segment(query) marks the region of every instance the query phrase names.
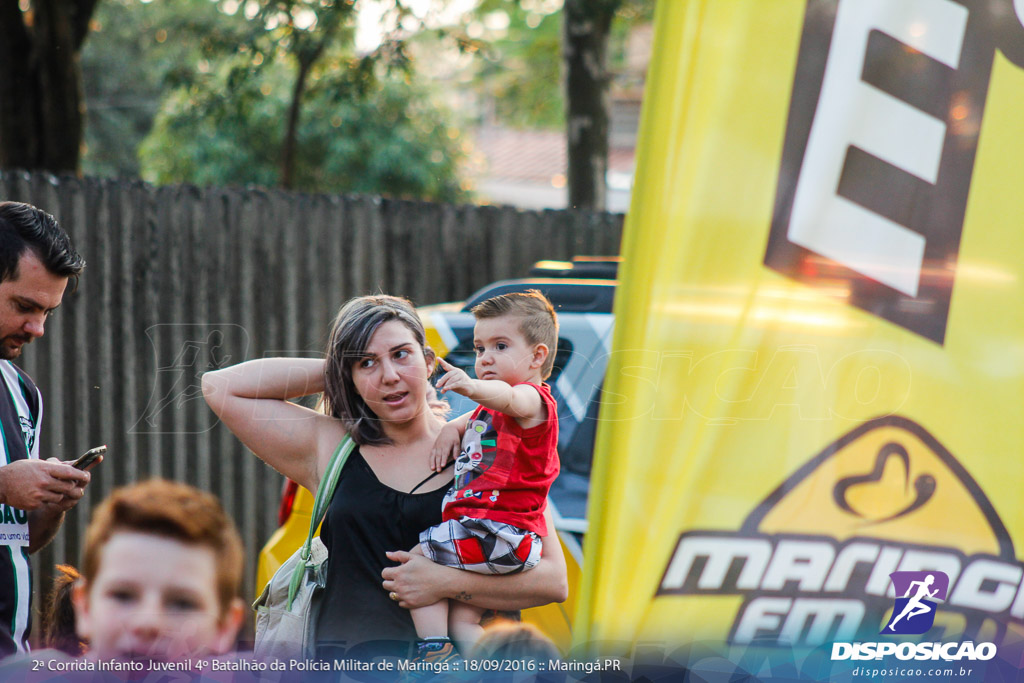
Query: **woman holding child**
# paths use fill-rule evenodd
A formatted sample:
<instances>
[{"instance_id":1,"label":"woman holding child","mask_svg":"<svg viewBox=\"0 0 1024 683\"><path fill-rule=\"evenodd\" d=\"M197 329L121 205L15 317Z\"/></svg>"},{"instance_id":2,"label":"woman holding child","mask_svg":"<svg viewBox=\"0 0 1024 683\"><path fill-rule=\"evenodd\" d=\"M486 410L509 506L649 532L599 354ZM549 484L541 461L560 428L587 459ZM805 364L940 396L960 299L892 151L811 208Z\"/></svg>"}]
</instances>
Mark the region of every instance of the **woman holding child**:
<instances>
[{"instance_id":1,"label":"woman holding child","mask_svg":"<svg viewBox=\"0 0 1024 683\"><path fill-rule=\"evenodd\" d=\"M326 591L318 625L322 654L332 645L343 647L347 656L406 653L417 636L409 610L449 599L485 609L516 610L566 599L567 589L564 557L553 533L534 569L505 576L489 576L443 566L409 551L418 545L421 532L441 522L442 501L452 481L451 467L436 473L432 453L445 425L442 415L447 406L438 400L429 380L435 364L434 352L426 346L423 326L409 301L384 295L352 299L340 311L332 327L325 360L285 358L255 360L204 375L202 389L212 409L257 456L307 489L315 491L335 450L347 433L358 445L342 471L320 535L330 553ZM291 403L290 399L319 392L323 394L322 413ZM459 437L450 426L437 447L448 449ZM553 532L549 515L546 530Z\"/></svg>"}]
</instances>

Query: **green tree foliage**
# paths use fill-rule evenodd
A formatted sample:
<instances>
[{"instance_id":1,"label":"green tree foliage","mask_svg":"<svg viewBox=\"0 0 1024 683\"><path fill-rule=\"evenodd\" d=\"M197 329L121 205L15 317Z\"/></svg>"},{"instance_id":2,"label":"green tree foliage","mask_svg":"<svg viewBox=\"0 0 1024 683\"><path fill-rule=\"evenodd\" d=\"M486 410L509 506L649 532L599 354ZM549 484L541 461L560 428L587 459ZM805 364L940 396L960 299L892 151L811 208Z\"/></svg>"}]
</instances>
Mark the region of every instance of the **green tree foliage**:
<instances>
[{"instance_id":1,"label":"green tree foliage","mask_svg":"<svg viewBox=\"0 0 1024 683\"><path fill-rule=\"evenodd\" d=\"M457 175L464 156L451 113L438 106L426 88L418 83L402 42L385 41L375 53L358 57L352 52L355 0L177 0L173 3L109 0L98 20L98 34L86 56L89 89L99 105L90 120L87 168L103 173L135 174L156 183L190 182L203 185L256 184L326 192L365 192L453 201L467 198ZM407 11L400 0L395 0L394 15L400 18ZM137 160L125 161L129 150L138 148ZM126 60L119 74L115 66L118 59Z\"/></svg>"},{"instance_id":2,"label":"green tree foliage","mask_svg":"<svg viewBox=\"0 0 1024 683\"><path fill-rule=\"evenodd\" d=\"M147 68L145 45L153 41L151 20L137 15L160 4L140 5L134 18L126 7L137 4L132 0L108 0L99 6L93 24L93 39L87 43L81 58L83 85L86 103L85 141L81 162L82 171L87 175L116 176L136 176L139 172L134 150L148 131L159 104L161 78L155 69Z\"/></svg>"},{"instance_id":3,"label":"green tree foliage","mask_svg":"<svg viewBox=\"0 0 1024 683\"><path fill-rule=\"evenodd\" d=\"M480 54L474 79L475 88L493 102L495 118L504 125L517 128L561 129L565 127L566 98L563 62L563 3L550 0L481 0L476 8L465 17L462 30L471 32ZM614 81L625 68L627 42L630 31L636 24L653 22L654 0L612 0L613 17L607 45L609 80ZM602 5L588 0L583 7L595 15ZM489 25L504 26L501 30L488 30Z\"/></svg>"},{"instance_id":4,"label":"green tree foliage","mask_svg":"<svg viewBox=\"0 0 1024 683\"><path fill-rule=\"evenodd\" d=\"M476 87L494 102L494 115L502 124L517 128L561 129L565 127L565 98L561 82L561 11L544 12L539 3L536 8L508 0L483 0L469 19L469 26L477 31L493 22L502 25L507 21L507 28L498 35L482 44L480 66L475 78Z\"/></svg>"},{"instance_id":5,"label":"green tree foliage","mask_svg":"<svg viewBox=\"0 0 1024 683\"><path fill-rule=\"evenodd\" d=\"M435 104L427 91L395 74L364 82L335 62L327 61L312 73L305 96L302 122L297 135L294 187L307 191L373 193L453 201L467 198L457 176L464 155L449 113ZM175 89L164 102L153 129L139 152L144 178L157 183L188 182L198 184L278 184L282 138L294 82L286 66L245 67L236 59L222 62L215 71L189 85Z\"/></svg>"},{"instance_id":6,"label":"green tree foliage","mask_svg":"<svg viewBox=\"0 0 1024 683\"><path fill-rule=\"evenodd\" d=\"M135 0L103 0L95 11L91 36L82 53L82 70L86 107L85 146L81 162L82 171L89 175L136 177L141 173L136 151L151 128L165 92L192 80L195 74L246 38L250 29L244 16L224 14L209 0L176 0L172 3Z\"/></svg>"}]
</instances>

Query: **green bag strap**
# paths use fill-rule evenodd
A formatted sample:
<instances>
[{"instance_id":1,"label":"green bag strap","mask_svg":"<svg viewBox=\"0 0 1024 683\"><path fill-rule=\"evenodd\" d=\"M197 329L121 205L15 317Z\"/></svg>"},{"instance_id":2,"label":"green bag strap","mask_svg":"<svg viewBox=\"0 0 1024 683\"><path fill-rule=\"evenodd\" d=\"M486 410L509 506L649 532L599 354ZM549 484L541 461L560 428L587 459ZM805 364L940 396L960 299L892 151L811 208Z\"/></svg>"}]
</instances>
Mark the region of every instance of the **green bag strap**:
<instances>
[{"instance_id":1,"label":"green bag strap","mask_svg":"<svg viewBox=\"0 0 1024 683\"><path fill-rule=\"evenodd\" d=\"M340 473L355 446L355 442L346 434L335 451L317 488L310 526L307 538L301 549L300 556L301 562L297 564L290 581L287 608L290 612L293 601L309 563L312 541L316 530L326 513L327 508L334 493Z\"/></svg>"}]
</instances>

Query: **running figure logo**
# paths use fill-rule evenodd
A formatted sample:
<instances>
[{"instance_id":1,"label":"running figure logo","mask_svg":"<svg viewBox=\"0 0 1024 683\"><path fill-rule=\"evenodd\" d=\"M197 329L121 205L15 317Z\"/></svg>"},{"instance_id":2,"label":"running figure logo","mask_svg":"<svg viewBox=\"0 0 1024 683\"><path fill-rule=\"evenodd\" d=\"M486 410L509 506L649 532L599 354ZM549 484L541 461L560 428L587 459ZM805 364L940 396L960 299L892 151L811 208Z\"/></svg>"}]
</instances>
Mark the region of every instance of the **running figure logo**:
<instances>
[{"instance_id":1,"label":"running figure logo","mask_svg":"<svg viewBox=\"0 0 1024 683\"><path fill-rule=\"evenodd\" d=\"M896 597L890 620L880 633L888 634L920 635L931 629L935 618L936 602L945 600L948 590L949 580L947 575L940 571L901 571L890 574Z\"/></svg>"}]
</instances>

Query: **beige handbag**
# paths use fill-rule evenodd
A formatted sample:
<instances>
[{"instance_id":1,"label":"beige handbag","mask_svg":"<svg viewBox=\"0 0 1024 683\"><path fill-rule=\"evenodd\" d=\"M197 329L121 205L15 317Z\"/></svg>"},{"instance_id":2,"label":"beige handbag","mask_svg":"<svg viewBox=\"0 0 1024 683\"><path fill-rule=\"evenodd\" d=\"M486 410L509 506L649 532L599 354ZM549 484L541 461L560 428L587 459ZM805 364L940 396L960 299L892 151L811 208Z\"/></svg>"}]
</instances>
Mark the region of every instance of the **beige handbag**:
<instances>
[{"instance_id":1,"label":"beige handbag","mask_svg":"<svg viewBox=\"0 0 1024 683\"><path fill-rule=\"evenodd\" d=\"M264 659L314 658L316 649L316 626L325 588L328 556L327 548L315 533L333 496L341 470L356 445L347 434L335 452L317 489L309 531L305 542L275 573L253 605L256 615L256 624L254 654Z\"/></svg>"}]
</instances>

